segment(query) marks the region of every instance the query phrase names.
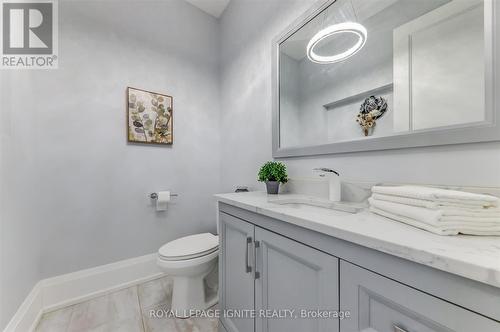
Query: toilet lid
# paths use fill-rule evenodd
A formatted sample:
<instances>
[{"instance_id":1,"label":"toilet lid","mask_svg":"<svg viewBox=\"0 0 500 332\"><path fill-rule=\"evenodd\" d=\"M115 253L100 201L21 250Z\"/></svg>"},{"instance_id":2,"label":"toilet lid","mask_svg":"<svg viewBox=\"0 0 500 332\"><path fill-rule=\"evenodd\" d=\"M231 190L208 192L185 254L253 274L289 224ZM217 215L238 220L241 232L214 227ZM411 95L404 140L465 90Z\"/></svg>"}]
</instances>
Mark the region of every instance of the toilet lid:
<instances>
[{"instance_id":1,"label":"toilet lid","mask_svg":"<svg viewBox=\"0 0 500 332\"><path fill-rule=\"evenodd\" d=\"M179 259L189 259L204 256L218 250L218 236L208 233L203 233L201 234L197 234L184 237L174 240L162 246L159 250L159 255L163 258L172 260Z\"/></svg>"}]
</instances>

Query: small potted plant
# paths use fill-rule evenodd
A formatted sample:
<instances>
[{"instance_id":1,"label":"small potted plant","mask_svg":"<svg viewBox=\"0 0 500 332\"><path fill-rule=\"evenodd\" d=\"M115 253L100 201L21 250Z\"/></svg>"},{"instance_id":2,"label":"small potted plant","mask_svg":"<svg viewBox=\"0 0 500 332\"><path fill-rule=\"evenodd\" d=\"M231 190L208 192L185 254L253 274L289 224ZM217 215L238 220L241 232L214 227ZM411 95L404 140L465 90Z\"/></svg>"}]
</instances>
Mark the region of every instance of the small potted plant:
<instances>
[{"instance_id":1,"label":"small potted plant","mask_svg":"<svg viewBox=\"0 0 500 332\"><path fill-rule=\"evenodd\" d=\"M258 181L266 183L267 193L270 194L278 194L279 188L280 183L285 183L288 181L285 163L273 161L269 161L264 164L261 168L258 174Z\"/></svg>"}]
</instances>

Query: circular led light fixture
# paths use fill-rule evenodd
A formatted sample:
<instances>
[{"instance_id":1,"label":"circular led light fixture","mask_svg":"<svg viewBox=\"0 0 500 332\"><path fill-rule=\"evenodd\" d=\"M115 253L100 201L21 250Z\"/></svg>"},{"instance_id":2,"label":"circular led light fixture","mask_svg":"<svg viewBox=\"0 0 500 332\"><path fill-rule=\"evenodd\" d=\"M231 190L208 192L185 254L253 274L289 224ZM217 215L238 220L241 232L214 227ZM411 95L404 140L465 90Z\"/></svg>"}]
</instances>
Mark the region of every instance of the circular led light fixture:
<instances>
[{"instance_id":1,"label":"circular led light fixture","mask_svg":"<svg viewBox=\"0 0 500 332\"><path fill-rule=\"evenodd\" d=\"M367 38L367 29L361 24L353 22L345 22L330 26L320 31L312 37L307 46L307 56L312 62L320 64L330 64L342 61L352 56L362 49L366 42ZM314 48L323 40L333 35L343 33L348 33L356 35L358 39L354 46L343 52L338 54L325 56L319 55L314 52Z\"/></svg>"}]
</instances>

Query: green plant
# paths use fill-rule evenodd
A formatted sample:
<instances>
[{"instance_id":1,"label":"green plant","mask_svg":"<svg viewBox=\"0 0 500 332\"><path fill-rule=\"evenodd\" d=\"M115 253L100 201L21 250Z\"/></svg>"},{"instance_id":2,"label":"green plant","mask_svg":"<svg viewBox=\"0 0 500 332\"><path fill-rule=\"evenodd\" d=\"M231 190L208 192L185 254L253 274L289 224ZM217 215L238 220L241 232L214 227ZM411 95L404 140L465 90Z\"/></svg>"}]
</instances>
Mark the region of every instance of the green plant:
<instances>
[{"instance_id":1,"label":"green plant","mask_svg":"<svg viewBox=\"0 0 500 332\"><path fill-rule=\"evenodd\" d=\"M284 163L280 162L273 161L269 161L264 164L261 168L258 174L258 180L262 182L271 181L276 181L281 183L285 183L288 181L286 167Z\"/></svg>"}]
</instances>

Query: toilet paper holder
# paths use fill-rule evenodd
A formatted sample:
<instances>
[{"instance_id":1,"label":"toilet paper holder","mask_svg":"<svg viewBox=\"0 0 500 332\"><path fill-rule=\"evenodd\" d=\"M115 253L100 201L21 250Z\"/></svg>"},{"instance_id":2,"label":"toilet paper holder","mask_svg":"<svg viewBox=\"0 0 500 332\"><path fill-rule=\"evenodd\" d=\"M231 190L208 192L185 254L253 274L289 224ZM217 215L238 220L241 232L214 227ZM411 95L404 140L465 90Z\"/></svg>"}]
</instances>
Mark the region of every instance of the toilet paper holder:
<instances>
[{"instance_id":1,"label":"toilet paper holder","mask_svg":"<svg viewBox=\"0 0 500 332\"><path fill-rule=\"evenodd\" d=\"M154 192L150 194L149 197L154 200L156 200L158 198L158 194L155 192ZM175 193L173 193L169 196L176 197L179 195Z\"/></svg>"}]
</instances>

